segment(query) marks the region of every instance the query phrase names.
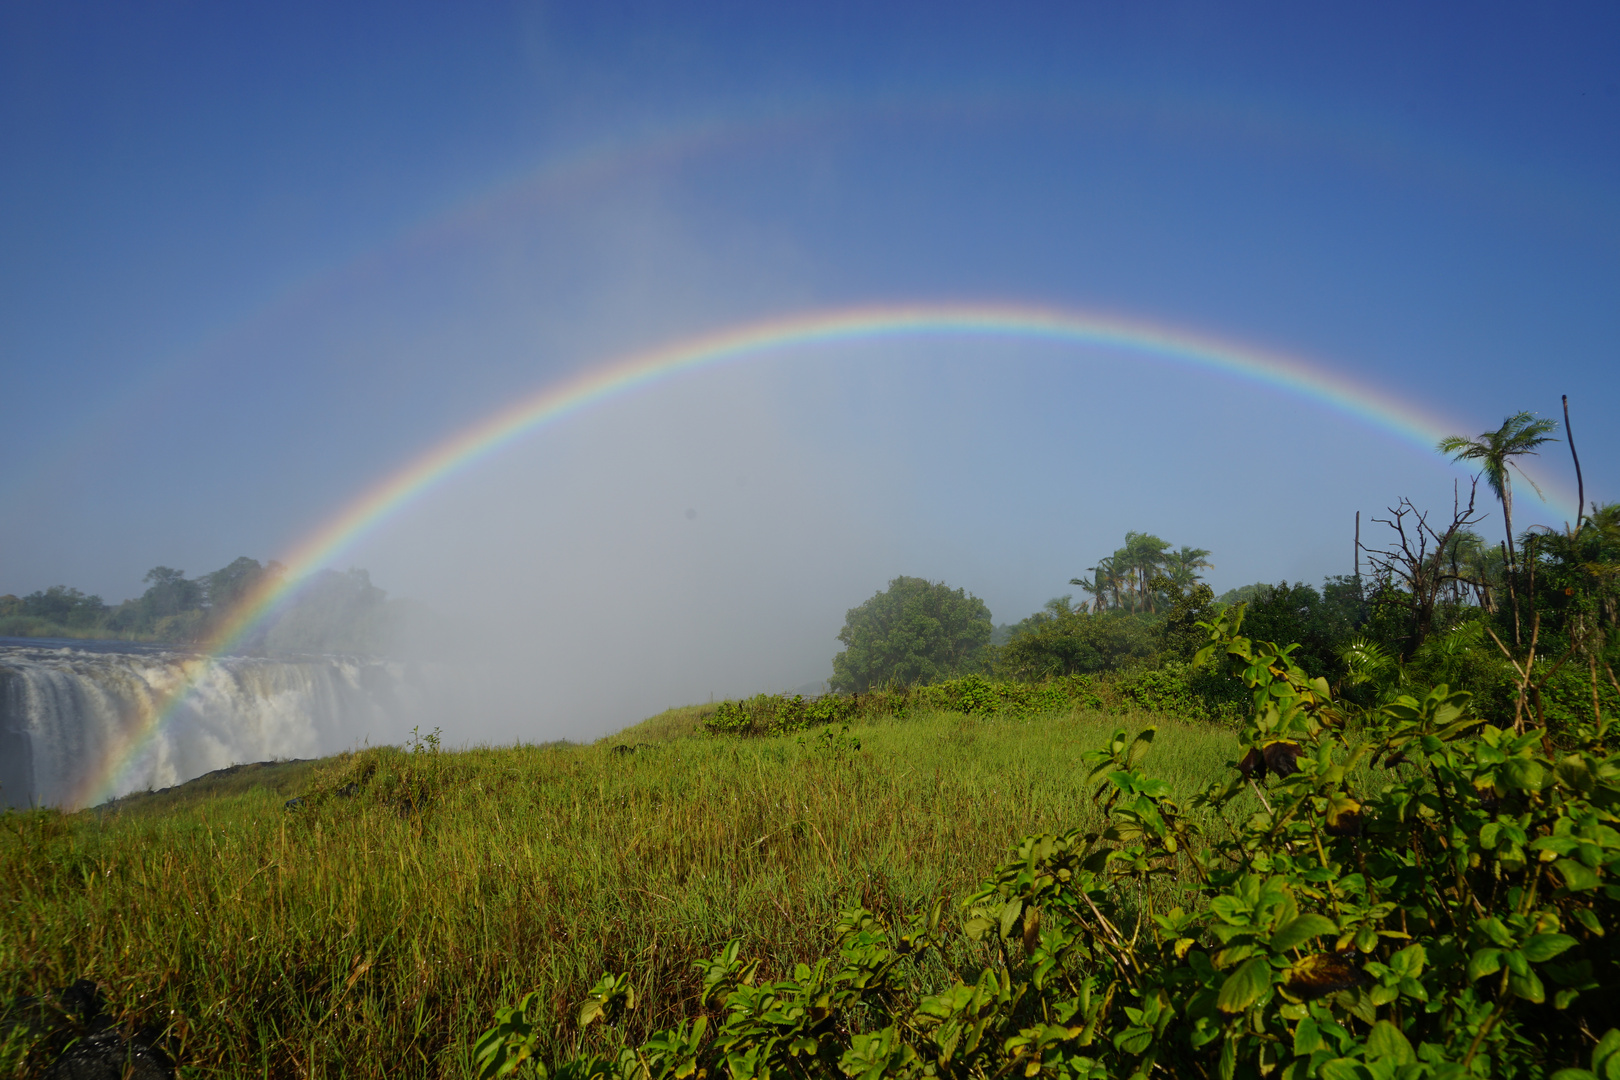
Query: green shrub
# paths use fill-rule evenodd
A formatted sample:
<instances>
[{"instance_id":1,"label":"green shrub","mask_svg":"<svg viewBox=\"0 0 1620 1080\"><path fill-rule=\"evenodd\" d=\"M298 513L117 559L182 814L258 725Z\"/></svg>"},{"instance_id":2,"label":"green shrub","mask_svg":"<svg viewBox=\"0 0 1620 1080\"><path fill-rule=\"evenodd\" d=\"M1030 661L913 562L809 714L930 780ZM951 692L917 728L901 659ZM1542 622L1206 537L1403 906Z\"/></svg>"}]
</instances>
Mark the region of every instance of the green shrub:
<instances>
[{"instance_id":1,"label":"green shrub","mask_svg":"<svg viewBox=\"0 0 1620 1080\"><path fill-rule=\"evenodd\" d=\"M1113 681L1113 687L1121 701L1144 711L1173 715L1190 719L1235 722L1247 702L1239 684L1216 671L1186 663L1172 661L1155 668L1126 672Z\"/></svg>"},{"instance_id":2,"label":"green shrub","mask_svg":"<svg viewBox=\"0 0 1620 1080\"><path fill-rule=\"evenodd\" d=\"M1620 766L1606 722L1573 712L1559 747L1541 730L1519 735L1483 723L1467 695L1442 685L1364 714L1353 731L1323 678L1310 678L1281 647L1239 637L1242 609L1215 617L1201 659L1217 654L1239 666L1253 705L1232 774L1193 800L1213 814L1209 836L1140 765L1155 732L1118 733L1088 757L1103 826L1033 837L963 905L961 932L988 947L939 994L918 993L918 966L953 962L941 910L896 924L857 908L839 922L837 954L764 984L734 944L700 966L706 1016L557 1065L555 1077L821 1076L880 1077L1276 1077L1280 1080L1418 1080L1492 1076L1576 1080L1620 1077L1620 1030L1612 1027L1620 954L1606 933L1620 921ZM503 1075L530 1061L535 1032L525 1002L499 1013L475 1051L484 1076ZM610 974L584 1003L579 1022L612 1024L635 1000L632 986Z\"/></svg>"},{"instance_id":3,"label":"green shrub","mask_svg":"<svg viewBox=\"0 0 1620 1080\"><path fill-rule=\"evenodd\" d=\"M704 730L714 735L779 735L858 718L902 718L916 710L949 711L980 715L996 714L1021 717L1051 714L1079 707L1101 707L1104 700L1094 692L1094 681L1086 676L1067 676L1036 683L997 682L976 674L920 686L891 685L863 694L842 695L830 694L809 700L800 695L762 694L746 699L721 701L700 721Z\"/></svg>"}]
</instances>

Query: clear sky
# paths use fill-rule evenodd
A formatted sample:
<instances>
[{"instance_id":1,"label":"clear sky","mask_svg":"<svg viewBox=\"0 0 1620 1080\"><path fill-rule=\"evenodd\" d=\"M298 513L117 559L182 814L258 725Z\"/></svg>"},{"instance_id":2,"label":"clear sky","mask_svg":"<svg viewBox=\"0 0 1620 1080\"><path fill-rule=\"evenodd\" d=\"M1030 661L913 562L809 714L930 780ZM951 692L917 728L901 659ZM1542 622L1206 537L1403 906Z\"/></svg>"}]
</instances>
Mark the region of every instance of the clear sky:
<instances>
[{"instance_id":1,"label":"clear sky","mask_svg":"<svg viewBox=\"0 0 1620 1080\"><path fill-rule=\"evenodd\" d=\"M1369 4L352 4L7 4L0 8L0 593L69 583L118 602L158 563L202 574L240 555L276 559L405 462L518 398L629 353L756 319L891 302L1008 303L1113 315L1287 354L1472 435L1525 408L1552 417L1569 394L1589 499L1620 499L1620 10L1611 5ZM800 350L657 382L551 425L430 490L337 556L468 626L493 627L568 709L623 714L676 701L801 682L825 674L843 613L901 572L945 580L985 597L998 621L1021 619L1137 529L1214 551L1213 586L1348 572L1354 512L1367 519L1402 495L1447 508L1458 469L1319 399L1124 353L1004 341L890 339ZM1570 503L1575 484L1561 444L1531 467ZM1518 525L1566 517L1522 491Z\"/></svg>"}]
</instances>

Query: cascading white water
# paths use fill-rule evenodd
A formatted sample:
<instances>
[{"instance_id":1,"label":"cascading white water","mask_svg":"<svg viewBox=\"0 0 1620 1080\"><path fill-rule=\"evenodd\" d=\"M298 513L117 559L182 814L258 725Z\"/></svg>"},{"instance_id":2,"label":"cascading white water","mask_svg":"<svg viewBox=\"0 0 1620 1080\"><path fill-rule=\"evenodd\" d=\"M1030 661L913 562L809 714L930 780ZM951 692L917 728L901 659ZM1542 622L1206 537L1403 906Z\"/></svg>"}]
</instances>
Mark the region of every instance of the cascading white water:
<instances>
[{"instance_id":1,"label":"cascading white water","mask_svg":"<svg viewBox=\"0 0 1620 1080\"><path fill-rule=\"evenodd\" d=\"M325 755L367 738L388 742L407 729L419 699L402 664L342 657L257 658L215 657L166 650L81 643L20 644L0 643L0 798L7 806L60 806L69 810L93 796L109 797L172 785L235 763ZM160 726L150 723L184 680L193 684ZM118 765L108 789L93 791L110 764Z\"/></svg>"}]
</instances>

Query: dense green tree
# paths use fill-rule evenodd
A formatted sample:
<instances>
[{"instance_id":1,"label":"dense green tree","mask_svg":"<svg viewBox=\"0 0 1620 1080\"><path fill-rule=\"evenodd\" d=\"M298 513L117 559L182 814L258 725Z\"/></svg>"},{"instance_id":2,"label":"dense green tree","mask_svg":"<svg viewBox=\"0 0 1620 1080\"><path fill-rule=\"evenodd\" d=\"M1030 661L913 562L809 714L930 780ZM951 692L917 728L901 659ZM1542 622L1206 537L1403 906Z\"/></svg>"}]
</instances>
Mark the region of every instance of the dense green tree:
<instances>
[{"instance_id":1,"label":"dense green tree","mask_svg":"<svg viewBox=\"0 0 1620 1080\"><path fill-rule=\"evenodd\" d=\"M1164 620L1156 630L1161 660L1191 663L1199 650L1207 643L1208 631L1198 623L1212 621L1217 611L1212 591L1207 584L1199 582L1188 587L1171 586L1171 603Z\"/></svg>"},{"instance_id":2,"label":"dense green tree","mask_svg":"<svg viewBox=\"0 0 1620 1080\"><path fill-rule=\"evenodd\" d=\"M996 670L1013 678L1034 680L1063 675L1086 674L1114 670L1154 654L1154 636L1149 619L1121 611L1090 612L1082 609L1049 614L1046 618L1033 617L1025 621L1026 631L1016 634L998 651Z\"/></svg>"},{"instance_id":3,"label":"dense green tree","mask_svg":"<svg viewBox=\"0 0 1620 1080\"><path fill-rule=\"evenodd\" d=\"M242 555L223 568L199 578L207 605L215 613L227 612L261 585L268 578L279 578L286 568L273 560L266 568L254 559Z\"/></svg>"},{"instance_id":4,"label":"dense green tree","mask_svg":"<svg viewBox=\"0 0 1620 1080\"><path fill-rule=\"evenodd\" d=\"M1340 650L1364 629L1371 613L1361 585L1351 575L1327 578L1321 591L1307 584L1283 581L1274 585L1259 584L1232 591L1222 597L1223 603L1235 595L1247 605L1243 628L1259 639L1299 643L1299 649L1292 655L1295 662L1313 675L1336 680L1343 672Z\"/></svg>"},{"instance_id":5,"label":"dense green tree","mask_svg":"<svg viewBox=\"0 0 1620 1080\"><path fill-rule=\"evenodd\" d=\"M62 627L81 628L93 625L105 614L107 607L99 596L85 594L77 589L62 585L56 585L21 598L15 613L44 620Z\"/></svg>"},{"instance_id":6,"label":"dense green tree","mask_svg":"<svg viewBox=\"0 0 1620 1080\"><path fill-rule=\"evenodd\" d=\"M993 625L985 602L962 590L914 577L901 576L890 581L888 588L847 613L845 625L837 637L847 648L833 658L834 673L829 685L837 692L859 692L892 680L906 683L931 681L978 668Z\"/></svg>"},{"instance_id":7,"label":"dense green tree","mask_svg":"<svg viewBox=\"0 0 1620 1080\"><path fill-rule=\"evenodd\" d=\"M187 579L183 571L167 567L157 566L148 571L143 580L149 586L139 601L150 624L160 619L201 608L205 597L201 581Z\"/></svg>"}]
</instances>

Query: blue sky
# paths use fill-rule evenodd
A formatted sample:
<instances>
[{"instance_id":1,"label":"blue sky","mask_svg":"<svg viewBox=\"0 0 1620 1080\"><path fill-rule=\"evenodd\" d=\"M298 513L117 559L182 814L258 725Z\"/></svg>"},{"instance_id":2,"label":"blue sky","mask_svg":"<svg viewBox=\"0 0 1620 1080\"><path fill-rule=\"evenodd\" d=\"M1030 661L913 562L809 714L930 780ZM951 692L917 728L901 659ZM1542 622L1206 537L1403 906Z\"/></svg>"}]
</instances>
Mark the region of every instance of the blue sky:
<instances>
[{"instance_id":1,"label":"blue sky","mask_svg":"<svg viewBox=\"0 0 1620 1080\"><path fill-rule=\"evenodd\" d=\"M70 583L119 601L158 563L196 572L285 552L395 467L515 398L617 355L748 320L857 303L994 301L1114 313L1294 354L1477 433L1523 408L1551 417L1570 394L1589 498L1619 498L1620 331L1620 16L1608 5L709 5L20 4L0 10L0 350L8 466L0 474L0 593ZM643 675L615 710L802 681L823 674L844 612L900 572L947 580L985 597L999 621L1023 617L1137 528L1214 550L1216 588L1347 571L1350 523L1403 497L1447 504L1457 470L1314 402L1138 359L993 343L895 342L778 358L671 382L546 431L425 497L345 554L388 589L503 630L572 686L609 645ZM1561 445L1537 462L1535 473L1572 488ZM1559 523L1529 496L1515 520Z\"/></svg>"}]
</instances>

